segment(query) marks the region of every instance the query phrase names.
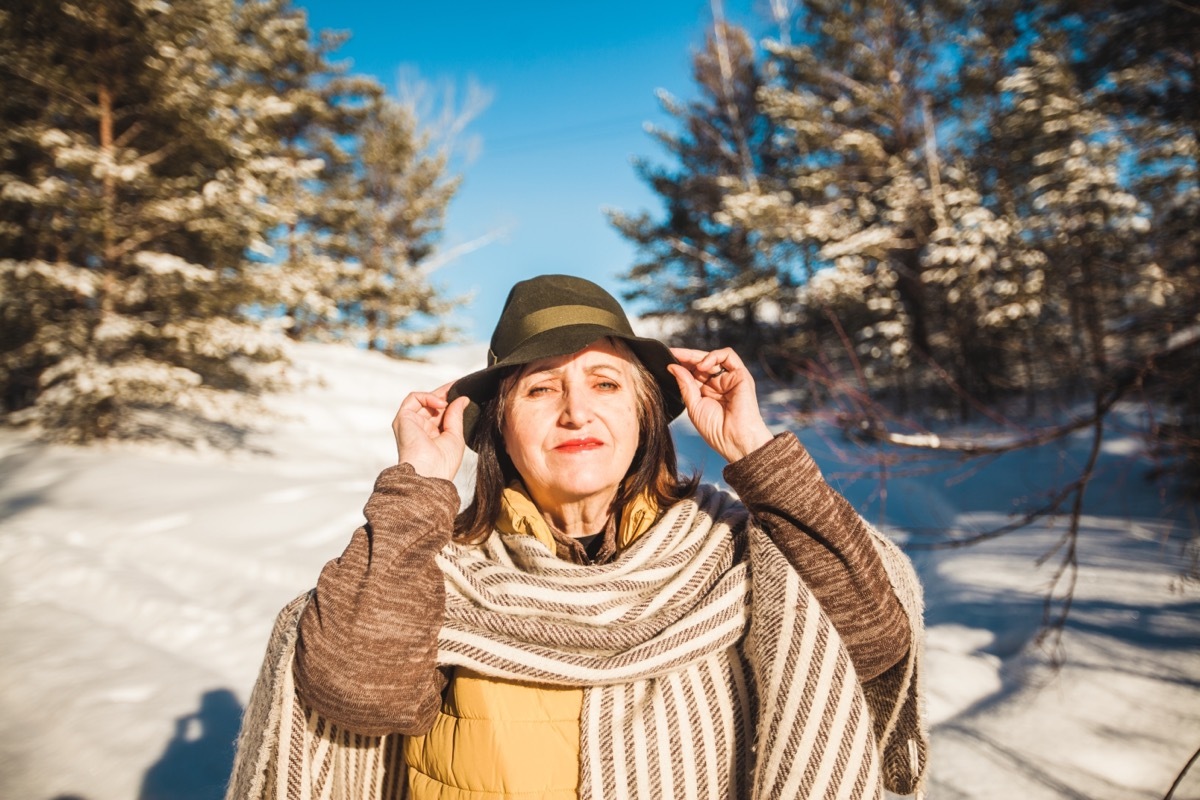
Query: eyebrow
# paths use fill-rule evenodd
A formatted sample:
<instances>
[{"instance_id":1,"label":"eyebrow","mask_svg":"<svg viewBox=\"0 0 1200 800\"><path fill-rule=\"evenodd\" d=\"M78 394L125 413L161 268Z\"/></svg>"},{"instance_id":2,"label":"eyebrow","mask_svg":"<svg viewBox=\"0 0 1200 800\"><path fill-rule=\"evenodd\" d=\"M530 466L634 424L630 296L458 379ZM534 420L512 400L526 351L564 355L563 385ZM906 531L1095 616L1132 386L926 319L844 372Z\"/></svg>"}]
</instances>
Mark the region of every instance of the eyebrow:
<instances>
[{"instance_id":1,"label":"eyebrow","mask_svg":"<svg viewBox=\"0 0 1200 800\"><path fill-rule=\"evenodd\" d=\"M557 376L563 372L564 367L548 367L541 369L534 368L520 377L522 381L528 378L539 375ZM603 369L610 369L619 373L622 372L622 366L617 362L602 362L588 367L586 371L589 375L593 374Z\"/></svg>"}]
</instances>

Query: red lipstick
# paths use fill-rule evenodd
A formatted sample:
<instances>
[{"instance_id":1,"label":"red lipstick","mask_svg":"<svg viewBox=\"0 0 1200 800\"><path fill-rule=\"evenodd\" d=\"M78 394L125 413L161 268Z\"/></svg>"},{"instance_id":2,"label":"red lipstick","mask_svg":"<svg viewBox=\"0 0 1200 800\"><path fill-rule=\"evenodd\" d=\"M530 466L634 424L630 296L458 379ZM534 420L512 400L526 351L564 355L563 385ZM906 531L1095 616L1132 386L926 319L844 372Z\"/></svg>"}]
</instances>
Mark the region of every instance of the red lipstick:
<instances>
[{"instance_id":1,"label":"red lipstick","mask_svg":"<svg viewBox=\"0 0 1200 800\"><path fill-rule=\"evenodd\" d=\"M603 446L603 442L595 438L583 438L566 440L555 447L557 451L570 453L581 452L598 448Z\"/></svg>"}]
</instances>

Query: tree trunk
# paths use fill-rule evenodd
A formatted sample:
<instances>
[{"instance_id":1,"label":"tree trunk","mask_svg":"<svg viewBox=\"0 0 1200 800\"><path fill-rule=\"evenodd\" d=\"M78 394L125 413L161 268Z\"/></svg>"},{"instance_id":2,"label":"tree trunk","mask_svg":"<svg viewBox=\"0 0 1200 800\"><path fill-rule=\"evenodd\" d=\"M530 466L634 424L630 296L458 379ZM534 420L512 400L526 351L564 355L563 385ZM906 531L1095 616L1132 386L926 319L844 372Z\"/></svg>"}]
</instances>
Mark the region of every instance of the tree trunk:
<instances>
[{"instance_id":1,"label":"tree trunk","mask_svg":"<svg viewBox=\"0 0 1200 800\"><path fill-rule=\"evenodd\" d=\"M97 90L97 102L99 118L99 141L106 167L102 185L102 243L101 266L103 274L100 302L102 316L112 310L114 289L116 280L114 259L115 241L116 188L111 166L115 163L114 142L113 99L111 89L106 83L100 83Z\"/></svg>"}]
</instances>

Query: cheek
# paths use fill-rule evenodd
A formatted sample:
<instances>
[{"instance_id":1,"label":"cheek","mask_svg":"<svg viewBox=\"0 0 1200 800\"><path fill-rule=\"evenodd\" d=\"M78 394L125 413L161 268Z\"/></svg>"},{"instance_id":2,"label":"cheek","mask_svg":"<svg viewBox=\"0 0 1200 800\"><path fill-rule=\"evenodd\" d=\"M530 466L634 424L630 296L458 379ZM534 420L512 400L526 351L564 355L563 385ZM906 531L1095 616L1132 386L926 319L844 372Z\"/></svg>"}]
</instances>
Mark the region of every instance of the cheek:
<instances>
[{"instance_id":1,"label":"cheek","mask_svg":"<svg viewBox=\"0 0 1200 800\"><path fill-rule=\"evenodd\" d=\"M524 465L531 463L531 457L540 449L539 445L542 439L543 428L538 415L524 408L510 408L501 427L505 449L514 465L519 469Z\"/></svg>"},{"instance_id":2,"label":"cheek","mask_svg":"<svg viewBox=\"0 0 1200 800\"><path fill-rule=\"evenodd\" d=\"M635 451L639 445L641 427L636 406L626 403L613 414L613 434L619 438L619 444L627 450Z\"/></svg>"},{"instance_id":3,"label":"cheek","mask_svg":"<svg viewBox=\"0 0 1200 800\"><path fill-rule=\"evenodd\" d=\"M522 441L517 431L519 427L514 425L514 416L510 408L506 413L500 429L503 449L515 466L519 467L522 461Z\"/></svg>"},{"instance_id":4,"label":"cheek","mask_svg":"<svg viewBox=\"0 0 1200 800\"><path fill-rule=\"evenodd\" d=\"M505 433L504 438L504 444L505 450L514 466L520 471L528 460L525 456L526 452L526 444L522 438L510 431Z\"/></svg>"}]
</instances>

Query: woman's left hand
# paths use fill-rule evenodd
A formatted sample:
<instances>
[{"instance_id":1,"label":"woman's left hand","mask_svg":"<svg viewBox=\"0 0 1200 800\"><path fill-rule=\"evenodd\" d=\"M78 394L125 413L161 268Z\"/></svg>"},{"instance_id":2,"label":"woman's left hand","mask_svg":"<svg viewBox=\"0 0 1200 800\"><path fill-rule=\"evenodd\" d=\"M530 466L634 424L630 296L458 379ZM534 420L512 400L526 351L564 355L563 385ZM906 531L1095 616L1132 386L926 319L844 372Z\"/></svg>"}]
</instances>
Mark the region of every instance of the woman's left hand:
<instances>
[{"instance_id":1,"label":"woman's left hand","mask_svg":"<svg viewBox=\"0 0 1200 800\"><path fill-rule=\"evenodd\" d=\"M761 416L753 378L738 355L730 348L708 351L672 348L671 352L681 364L668 367L679 385L689 417L704 440L731 464L771 441L773 436Z\"/></svg>"}]
</instances>

